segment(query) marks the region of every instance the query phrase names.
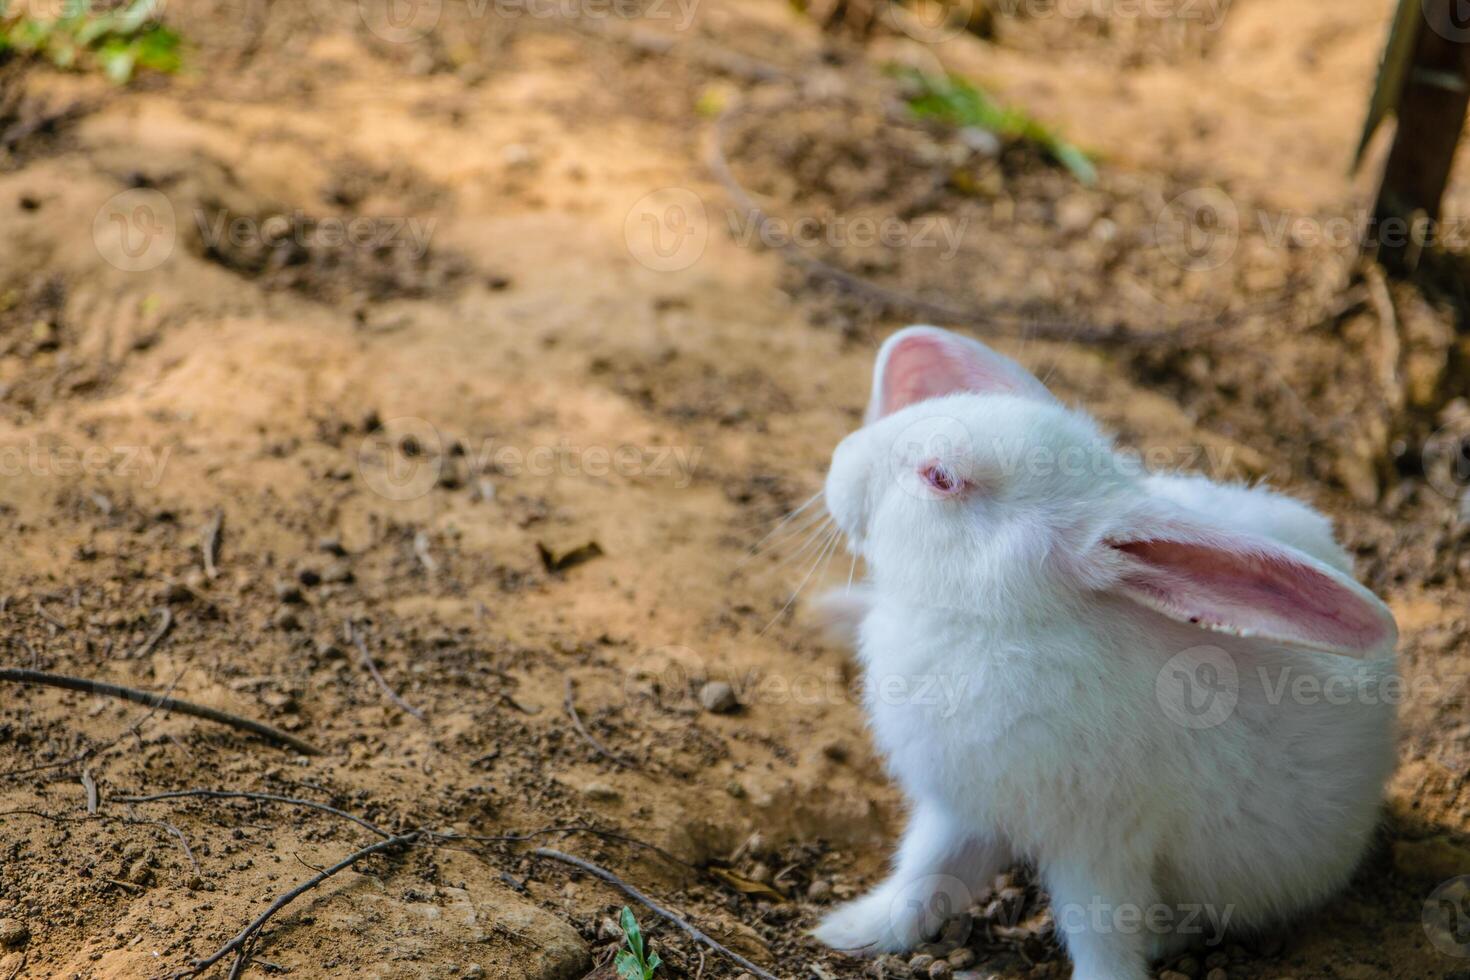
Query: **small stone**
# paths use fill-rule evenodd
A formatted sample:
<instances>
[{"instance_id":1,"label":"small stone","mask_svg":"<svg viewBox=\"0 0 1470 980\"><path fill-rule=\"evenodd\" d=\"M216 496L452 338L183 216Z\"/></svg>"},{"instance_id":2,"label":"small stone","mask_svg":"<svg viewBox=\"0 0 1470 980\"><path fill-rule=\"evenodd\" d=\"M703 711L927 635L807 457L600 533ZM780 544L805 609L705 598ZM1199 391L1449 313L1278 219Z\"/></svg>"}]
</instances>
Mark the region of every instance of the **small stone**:
<instances>
[{"instance_id":1,"label":"small stone","mask_svg":"<svg viewBox=\"0 0 1470 980\"><path fill-rule=\"evenodd\" d=\"M1200 964L1197 958L1190 956L1186 956L1178 961L1174 966L1175 970L1190 977L1196 976L1200 971Z\"/></svg>"},{"instance_id":2,"label":"small stone","mask_svg":"<svg viewBox=\"0 0 1470 980\"><path fill-rule=\"evenodd\" d=\"M1229 957L1222 951L1217 951L1209 954L1206 958L1205 963L1206 967L1210 969L1223 968L1229 964Z\"/></svg>"},{"instance_id":3,"label":"small stone","mask_svg":"<svg viewBox=\"0 0 1470 980\"><path fill-rule=\"evenodd\" d=\"M701 703L706 710L712 713L719 714L730 713L739 707L733 688L727 682L713 681L705 684L700 689L699 696Z\"/></svg>"},{"instance_id":4,"label":"small stone","mask_svg":"<svg viewBox=\"0 0 1470 980\"><path fill-rule=\"evenodd\" d=\"M463 976L468 980L478 980L485 976L485 970L480 964L471 964L464 971Z\"/></svg>"},{"instance_id":5,"label":"small stone","mask_svg":"<svg viewBox=\"0 0 1470 980\"><path fill-rule=\"evenodd\" d=\"M916 974L926 973L935 961L935 957L929 954L920 953L914 956L909 960L908 965L910 969Z\"/></svg>"},{"instance_id":6,"label":"small stone","mask_svg":"<svg viewBox=\"0 0 1470 980\"><path fill-rule=\"evenodd\" d=\"M278 599L284 604L293 605L305 603L305 595L295 583L285 580L276 583L275 590Z\"/></svg>"},{"instance_id":7,"label":"small stone","mask_svg":"<svg viewBox=\"0 0 1470 980\"><path fill-rule=\"evenodd\" d=\"M187 585L181 582L174 582L165 587L161 599L168 604L184 604L194 600L195 594Z\"/></svg>"},{"instance_id":8,"label":"small stone","mask_svg":"<svg viewBox=\"0 0 1470 980\"><path fill-rule=\"evenodd\" d=\"M1223 968L1217 967L1210 970L1206 975L1205 980L1228 980L1228 972Z\"/></svg>"},{"instance_id":9,"label":"small stone","mask_svg":"<svg viewBox=\"0 0 1470 980\"><path fill-rule=\"evenodd\" d=\"M583 789L583 795L594 801L604 802L615 801L621 798L617 789L605 783L594 782L586 785Z\"/></svg>"},{"instance_id":10,"label":"small stone","mask_svg":"<svg viewBox=\"0 0 1470 980\"><path fill-rule=\"evenodd\" d=\"M1164 970L1159 973L1158 980L1192 980L1188 975L1172 970Z\"/></svg>"},{"instance_id":11,"label":"small stone","mask_svg":"<svg viewBox=\"0 0 1470 980\"><path fill-rule=\"evenodd\" d=\"M1057 207L1056 219L1059 229L1065 233L1072 234L1083 232L1090 228L1098 216L1096 206L1083 195L1077 194L1063 199Z\"/></svg>"},{"instance_id":12,"label":"small stone","mask_svg":"<svg viewBox=\"0 0 1470 980\"><path fill-rule=\"evenodd\" d=\"M26 946L31 936L28 926L22 921L12 918L0 919L0 948L11 949L19 949Z\"/></svg>"},{"instance_id":13,"label":"small stone","mask_svg":"<svg viewBox=\"0 0 1470 980\"><path fill-rule=\"evenodd\" d=\"M1396 871L1410 877L1439 880L1446 880L1470 873L1470 849L1453 843L1446 838L1431 838L1426 840L1412 841L1395 841L1392 846L1393 863Z\"/></svg>"},{"instance_id":14,"label":"small stone","mask_svg":"<svg viewBox=\"0 0 1470 980\"><path fill-rule=\"evenodd\" d=\"M977 959L975 952L967 947L960 947L949 954L948 959L949 964L956 970L966 969L974 965Z\"/></svg>"},{"instance_id":15,"label":"small stone","mask_svg":"<svg viewBox=\"0 0 1470 980\"><path fill-rule=\"evenodd\" d=\"M1003 143L997 135L989 130L975 126L960 127L957 136L966 147L980 156L989 157L997 157L1003 148Z\"/></svg>"},{"instance_id":16,"label":"small stone","mask_svg":"<svg viewBox=\"0 0 1470 980\"><path fill-rule=\"evenodd\" d=\"M271 624L273 628L289 631L296 631L301 629L301 622L296 612L289 608L281 608L271 617Z\"/></svg>"},{"instance_id":17,"label":"small stone","mask_svg":"<svg viewBox=\"0 0 1470 980\"><path fill-rule=\"evenodd\" d=\"M929 966L928 975L932 980L950 980L953 974L954 970L947 960L937 960Z\"/></svg>"},{"instance_id":18,"label":"small stone","mask_svg":"<svg viewBox=\"0 0 1470 980\"><path fill-rule=\"evenodd\" d=\"M808 900L816 902L822 902L830 899L832 892L831 883L823 879L817 879L812 881L808 887L806 894Z\"/></svg>"},{"instance_id":19,"label":"small stone","mask_svg":"<svg viewBox=\"0 0 1470 980\"><path fill-rule=\"evenodd\" d=\"M841 742L829 742L823 746L822 751L823 755L831 761L839 764L846 763L850 757L850 751L846 744Z\"/></svg>"},{"instance_id":20,"label":"small stone","mask_svg":"<svg viewBox=\"0 0 1470 980\"><path fill-rule=\"evenodd\" d=\"M352 583L355 579L355 575L351 568L344 562L332 562L321 571L321 581L330 584L345 584Z\"/></svg>"}]
</instances>

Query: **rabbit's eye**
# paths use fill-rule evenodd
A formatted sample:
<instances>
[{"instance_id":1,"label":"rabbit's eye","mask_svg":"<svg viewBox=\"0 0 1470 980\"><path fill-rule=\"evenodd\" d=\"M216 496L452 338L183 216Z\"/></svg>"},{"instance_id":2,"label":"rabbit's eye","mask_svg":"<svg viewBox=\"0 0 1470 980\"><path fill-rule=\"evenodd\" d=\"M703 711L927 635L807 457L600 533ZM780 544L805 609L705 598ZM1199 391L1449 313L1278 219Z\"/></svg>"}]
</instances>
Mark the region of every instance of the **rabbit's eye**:
<instances>
[{"instance_id":1,"label":"rabbit's eye","mask_svg":"<svg viewBox=\"0 0 1470 980\"><path fill-rule=\"evenodd\" d=\"M939 495L948 497L958 494L967 488L967 482L959 477L943 465L937 462L929 462L919 469L920 479L932 490Z\"/></svg>"}]
</instances>

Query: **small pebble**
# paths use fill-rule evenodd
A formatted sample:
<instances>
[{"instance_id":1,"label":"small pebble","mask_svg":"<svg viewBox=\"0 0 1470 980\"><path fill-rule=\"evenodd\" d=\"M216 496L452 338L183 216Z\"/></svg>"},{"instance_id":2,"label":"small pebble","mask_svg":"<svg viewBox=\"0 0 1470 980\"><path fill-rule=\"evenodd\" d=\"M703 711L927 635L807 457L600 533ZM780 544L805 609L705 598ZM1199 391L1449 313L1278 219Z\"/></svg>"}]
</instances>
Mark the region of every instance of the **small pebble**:
<instances>
[{"instance_id":1,"label":"small pebble","mask_svg":"<svg viewBox=\"0 0 1470 980\"><path fill-rule=\"evenodd\" d=\"M830 899L832 892L831 884L827 881L822 879L816 879L811 882L807 890L807 898L812 901L821 902Z\"/></svg>"},{"instance_id":2,"label":"small pebble","mask_svg":"<svg viewBox=\"0 0 1470 980\"><path fill-rule=\"evenodd\" d=\"M1158 980L1192 980L1188 975L1172 970L1167 970L1159 972Z\"/></svg>"},{"instance_id":3,"label":"small pebble","mask_svg":"<svg viewBox=\"0 0 1470 980\"><path fill-rule=\"evenodd\" d=\"M948 959L949 964L956 970L963 970L974 965L977 958L975 952L967 947L960 947L949 954Z\"/></svg>"},{"instance_id":4,"label":"small pebble","mask_svg":"<svg viewBox=\"0 0 1470 980\"><path fill-rule=\"evenodd\" d=\"M321 581L330 584L344 584L353 582L355 577L351 568L344 562L337 561L330 564L321 571Z\"/></svg>"},{"instance_id":5,"label":"small pebble","mask_svg":"<svg viewBox=\"0 0 1470 980\"><path fill-rule=\"evenodd\" d=\"M930 965L928 972L928 976L933 980L948 980L952 977L954 970L950 963L946 960L937 960Z\"/></svg>"},{"instance_id":6,"label":"small pebble","mask_svg":"<svg viewBox=\"0 0 1470 980\"><path fill-rule=\"evenodd\" d=\"M583 789L583 793L588 799L596 801L615 801L620 799L620 794L615 788L605 783L595 782L586 785Z\"/></svg>"},{"instance_id":7,"label":"small pebble","mask_svg":"<svg viewBox=\"0 0 1470 980\"><path fill-rule=\"evenodd\" d=\"M1229 957L1222 951L1211 952L1206 958L1205 963L1207 968L1213 969L1226 967L1229 962Z\"/></svg>"},{"instance_id":8,"label":"small pebble","mask_svg":"<svg viewBox=\"0 0 1470 980\"><path fill-rule=\"evenodd\" d=\"M911 970L916 973L921 973L926 972L935 961L935 957L929 954L920 953L914 956L910 959L908 965Z\"/></svg>"},{"instance_id":9,"label":"small pebble","mask_svg":"<svg viewBox=\"0 0 1470 980\"><path fill-rule=\"evenodd\" d=\"M1206 980L1228 980L1228 975L1226 969L1217 967L1209 971L1206 976Z\"/></svg>"},{"instance_id":10,"label":"small pebble","mask_svg":"<svg viewBox=\"0 0 1470 980\"><path fill-rule=\"evenodd\" d=\"M31 935L28 926L22 921L11 918L0 919L0 948L11 949L23 948L29 941Z\"/></svg>"},{"instance_id":11,"label":"small pebble","mask_svg":"<svg viewBox=\"0 0 1470 980\"><path fill-rule=\"evenodd\" d=\"M713 681L703 685L698 693L702 705L707 711L717 714L729 713L739 707L733 688L727 682Z\"/></svg>"},{"instance_id":12,"label":"small pebble","mask_svg":"<svg viewBox=\"0 0 1470 980\"><path fill-rule=\"evenodd\" d=\"M301 622L296 612L289 608L281 608L272 616L271 625L278 630L295 631L301 629Z\"/></svg>"},{"instance_id":13,"label":"small pebble","mask_svg":"<svg viewBox=\"0 0 1470 980\"><path fill-rule=\"evenodd\" d=\"M275 589L277 597L282 603L290 605L302 604L305 600L304 594L295 583L288 581L276 582Z\"/></svg>"}]
</instances>

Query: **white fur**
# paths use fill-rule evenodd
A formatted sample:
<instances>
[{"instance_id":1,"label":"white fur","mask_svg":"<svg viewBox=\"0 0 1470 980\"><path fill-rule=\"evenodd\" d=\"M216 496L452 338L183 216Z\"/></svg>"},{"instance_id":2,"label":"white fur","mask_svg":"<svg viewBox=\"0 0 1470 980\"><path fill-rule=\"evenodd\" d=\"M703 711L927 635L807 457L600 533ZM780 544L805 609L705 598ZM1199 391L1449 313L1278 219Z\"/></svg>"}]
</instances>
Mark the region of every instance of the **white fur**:
<instances>
[{"instance_id":1,"label":"white fur","mask_svg":"<svg viewBox=\"0 0 1470 980\"><path fill-rule=\"evenodd\" d=\"M1322 515L1284 496L1185 477L1138 478L1125 463L1110 467L1112 445L1089 419L1049 398L960 392L900 409L851 434L836 450L827 482L826 504L868 570L858 644L874 738L913 809L891 876L867 896L834 910L815 934L839 950L902 951L923 940L937 905L955 912L955 894L974 893L1018 859L1034 863L1049 893L1078 980L1145 980L1149 961L1197 940L1184 920L1198 906L1204 923L1247 929L1264 928L1324 900L1350 877L1375 827L1381 791L1394 762L1394 709L1382 686L1396 673L1391 648L1362 661L1204 630L1160 615L1118 590L1119 570L1101 556L1106 539L1161 514L1183 514L1203 528L1253 532L1305 551L1300 561L1342 577L1345 601L1377 602L1342 574L1349 566ZM1177 654L1204 646L1237 671L1234 709L1210 728L1182 725L1161 707L1159 677ZM915 453L934 452L977 489L951 500L926 493L911 477ZM1092 461L1081 471L1038 463L1068 453ZM1173 918L1135 924L1131 910ZM1298 694L1300 677L1318 697Z\"/></svg>"}]
</instances>

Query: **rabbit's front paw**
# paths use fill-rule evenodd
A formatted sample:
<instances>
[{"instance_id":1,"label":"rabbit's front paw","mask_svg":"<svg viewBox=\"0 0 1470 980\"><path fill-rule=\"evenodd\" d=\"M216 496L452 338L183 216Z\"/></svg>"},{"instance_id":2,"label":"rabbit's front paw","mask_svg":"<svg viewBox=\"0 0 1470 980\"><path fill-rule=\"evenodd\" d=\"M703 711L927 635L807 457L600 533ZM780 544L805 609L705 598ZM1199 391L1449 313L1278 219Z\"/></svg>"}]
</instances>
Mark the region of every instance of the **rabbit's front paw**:
<instances>
[{"instance_id":1,"label":"rabbit's front paw","mask_svg":"<svg viewBox=\"0 0 1470 980\"><path fill-rule=\"evenodd\" d=\"M868 895L839 907L827 916L812 934L820 941L831 948L853 953L903 952L921 940L919 916L905 914L904 903L895 903L888 889L880 888Z\"/></svg>"}]
</instances>

